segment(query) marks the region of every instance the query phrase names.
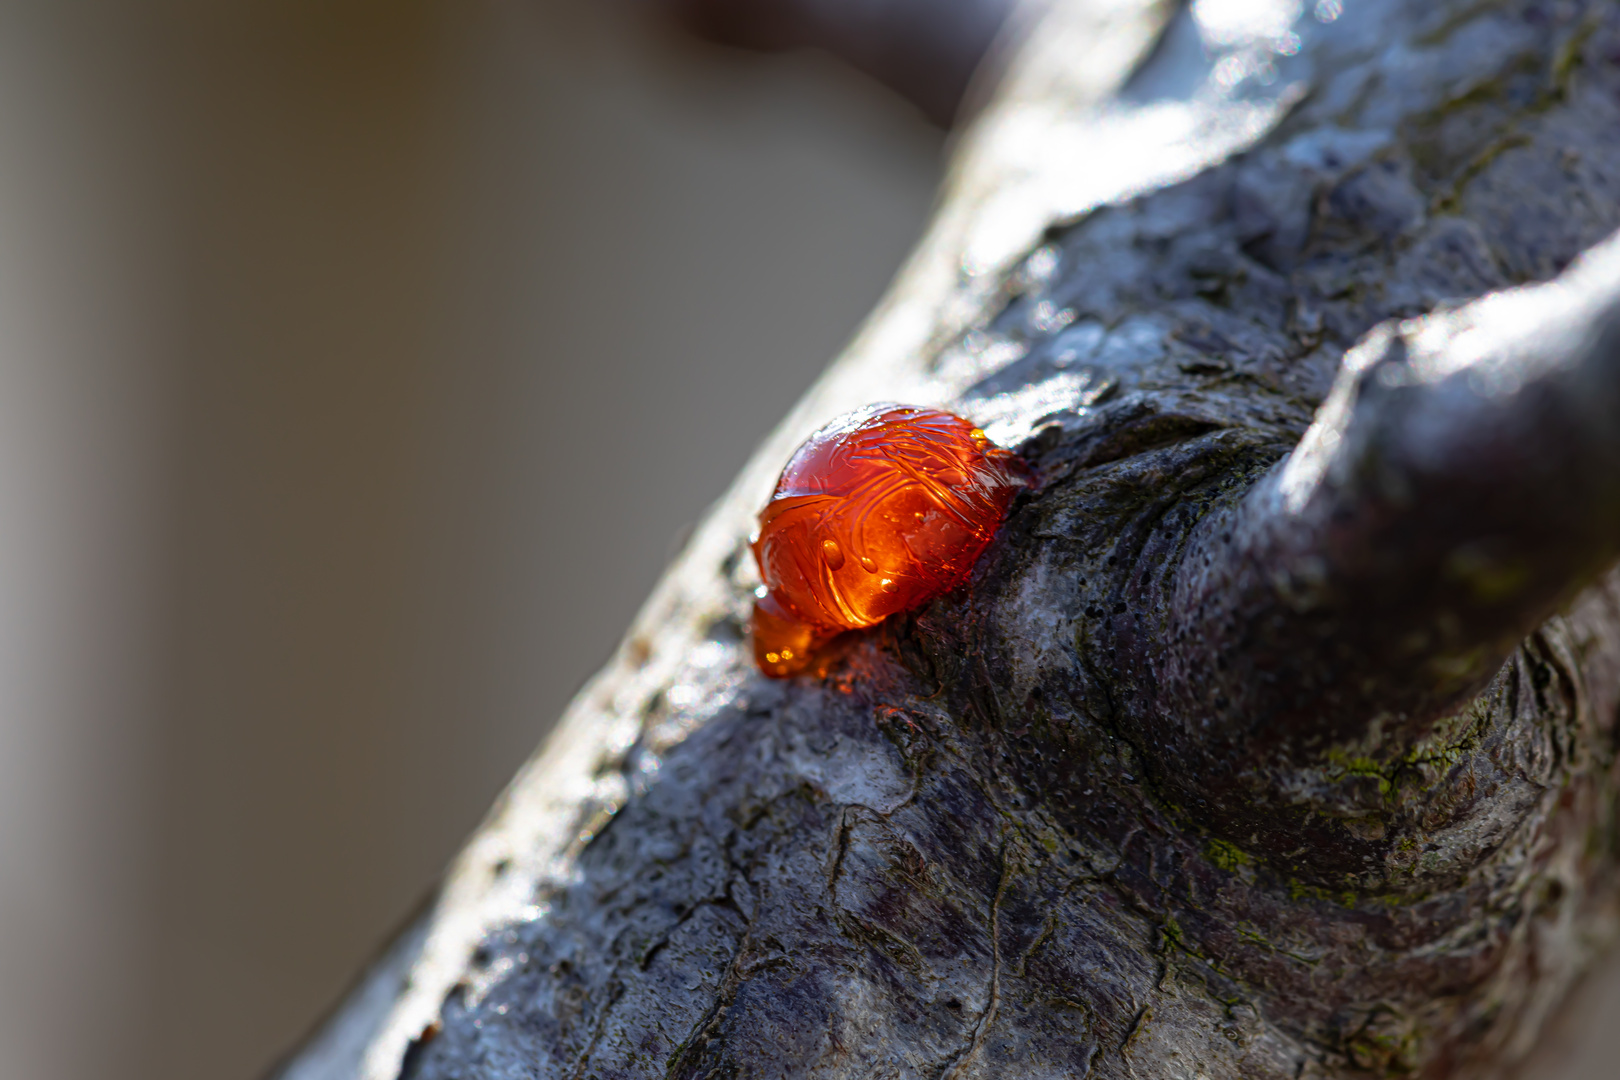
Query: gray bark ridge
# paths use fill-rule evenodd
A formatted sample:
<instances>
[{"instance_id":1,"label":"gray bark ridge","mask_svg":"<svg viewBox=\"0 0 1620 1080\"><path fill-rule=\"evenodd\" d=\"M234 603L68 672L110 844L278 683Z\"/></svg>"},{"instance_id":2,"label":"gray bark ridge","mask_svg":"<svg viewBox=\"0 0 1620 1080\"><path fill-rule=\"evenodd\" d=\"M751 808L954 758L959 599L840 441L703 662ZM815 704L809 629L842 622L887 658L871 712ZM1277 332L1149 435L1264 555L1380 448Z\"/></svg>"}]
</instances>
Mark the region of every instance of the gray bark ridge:
<instances>
[{"instance_id":1,"label":"gray bark ridge","mask_svg":"<svg viewBox=\"0 0 1620 1080\"><path fill-rule=\"evenodd\" d=\"M367 1056L368 1077L434 1078L1252 1078L1491 1075L1521 1054L1616 921L1615 724L1620 698L1620 584L1601 536L1572 554L1559 579L1486 628L1471 662L1404 671L1388 713L1366 714L1359 682L1322 707L1273 694L1242 625L1199 663L1184 619L1299 619L1301 647L1359 680L1384 640L1429 629L1449 651L1446 589L1401 603L1298 561L1259 586L1245 578L1243 509L1277 482L1356 342L1375 371L1393 341L1429 340L1457 305L1502 288L1551 280L1620 226L1620 10L1613 3L1350 2L1238 25L1182 10L1131 81L1099 107L1052 91L1074 129L1041 129L1068 148L1109 147L1120 130L1211 149L1202 159L1093 164L1137 182L1048 195L1044 234L974 231L993 209L1026 208L1045 188L996 180L1015 202L985 197L972 153L1005 162L1016 109L989 109L926 259L699 533L626 644L472 844L449 882L407 989ZM828 411L886 397L953 404L1020 448L1041 474L965 587L913 615L846 639L827 677L766 681L749 667L747 519L794 439ZM1463 580L1506 588L1490 520L1449 533ZM1020 72L1064 69L1062 7L1033 36ZM1122 56L1149 8L1081 16ZM1200 575L1204 555L1266 603L1249 609ZM1573 497L1602 523L1606 484ZM1312 438L1355 410L1325 411ZM1350 638L1321 629L1355 616Z\"/></svg>"}]
</instances>

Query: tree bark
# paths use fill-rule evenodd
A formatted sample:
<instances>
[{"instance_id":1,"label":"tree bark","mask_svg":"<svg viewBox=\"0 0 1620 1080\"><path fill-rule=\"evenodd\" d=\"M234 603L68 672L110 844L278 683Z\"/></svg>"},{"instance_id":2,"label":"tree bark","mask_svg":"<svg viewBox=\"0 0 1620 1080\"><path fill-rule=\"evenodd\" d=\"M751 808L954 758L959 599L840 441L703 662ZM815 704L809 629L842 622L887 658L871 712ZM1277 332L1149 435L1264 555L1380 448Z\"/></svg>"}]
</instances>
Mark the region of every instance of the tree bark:
<instances>
[{"instance_id":1,"label":"tree bark","mask_svg":"<svg viewBox=\"0 0 1620 1080\"><path fill-rule=\"evenodd\" d=\"M614 661L589 685L459 859L434 908L281 1075L291 1078L1204 1077L1495 1076L1517 1059L1616 926L1615 743L1620 684L1620 298L1620 181L1620 6L1603 2L1426 0L1171 6L1081 0L1055 4L1029 27L996 97L967 132L931 235L855 343L761 451L661 583ZM826 676L766 681L748 659L749 524L793 444L832 414L881 399L954 407L1024 453L1040 475L964 588L910 616L846 638Z\"/></svg>"}]
</instances>

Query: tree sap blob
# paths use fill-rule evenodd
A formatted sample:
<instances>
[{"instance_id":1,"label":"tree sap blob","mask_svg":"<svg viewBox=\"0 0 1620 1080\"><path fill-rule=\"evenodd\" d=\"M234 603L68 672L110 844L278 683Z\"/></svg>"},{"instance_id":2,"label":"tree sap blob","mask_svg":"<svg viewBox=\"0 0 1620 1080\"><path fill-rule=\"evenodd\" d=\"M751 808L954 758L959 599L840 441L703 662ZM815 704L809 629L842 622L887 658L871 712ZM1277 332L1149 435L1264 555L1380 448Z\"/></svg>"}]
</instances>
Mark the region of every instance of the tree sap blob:
<instances>
[{"instance_id":1,"label":"tree sap blob","mask_svg":"<svg viewBox=\"0 0 1620 1080\"><path fill-rule=\"evenodd\" d=\"M1005 516L1017 492L1032 483L1032 473L1018 456L994 444L969 421L936 409L877 404L841 417L815 432L791 457L759 519L759 531L751 545L763 583L753 611L755 661L768 676L787 677L808 666L820 644L839 632L870 626L893 614L915 608L963 583Z\"/></svg>"}]
</instances>

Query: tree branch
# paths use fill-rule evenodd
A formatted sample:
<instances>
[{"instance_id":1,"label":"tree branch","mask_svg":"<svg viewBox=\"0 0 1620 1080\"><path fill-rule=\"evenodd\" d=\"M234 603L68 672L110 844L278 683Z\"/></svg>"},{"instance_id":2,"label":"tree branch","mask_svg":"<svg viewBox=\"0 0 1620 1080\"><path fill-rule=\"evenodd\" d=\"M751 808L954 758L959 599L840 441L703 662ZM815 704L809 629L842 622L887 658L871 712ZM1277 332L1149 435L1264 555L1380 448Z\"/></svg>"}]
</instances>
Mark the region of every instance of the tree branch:
<instances>
[{"instance_id":1,"label":"tree branch","mask_svg":"<svg viewBox=\"0 0 1620 1080\"><path fill-rule=\"evenodd\" d=\"M1620 573L1534 625L1615 553L1615 255L1608 249L1558 285L1368 335L1379 324L1553 274L1620 227L1620 11L1610 2L1387 0L1249 19L1266 5L1181 5L1152 53L1162 7L1071 0L1025 37L1002 90L963 139L941 214L895 293L699 529L610 665L584 691L451 870L402 994L363 1052L366 1080L466 1078L929 1075L1143 1077L1488 1076L1519 1052L1616 922L1615 727L1620 690ZM965 589L855 636L827 678L762 679L742 628L754 586L745 537L797 439L837 413L883 398L956 404L1017 441L1043 480L1014 510ZM1363 340L1330 407L1288 464L1349 343ZM1489 678L1455 718L1434 720Z\"/></svg>"},{"instance_id":2,"label":"tree branch","mask_svg":"<svg viewBox=\"0 0 1620 1080\"><path fill-rule=\"evenodd\" d=\"M1266 778L1269 769L1318 761L1326 751L1373 742L1399 751L1482 689L1525 636L1620 555L1620 241L1611 240L1551 284L1499 293L1450 312L1374 329L1347 357L1333 391L1298 448L1236 504L1208 515L1193 536L1168 605L1173 642L1160 656L1155 707L1160 736L1188 789L1218 814L1249 822L1269 797L1243 778Z\"/></svg>"}]
</instances>

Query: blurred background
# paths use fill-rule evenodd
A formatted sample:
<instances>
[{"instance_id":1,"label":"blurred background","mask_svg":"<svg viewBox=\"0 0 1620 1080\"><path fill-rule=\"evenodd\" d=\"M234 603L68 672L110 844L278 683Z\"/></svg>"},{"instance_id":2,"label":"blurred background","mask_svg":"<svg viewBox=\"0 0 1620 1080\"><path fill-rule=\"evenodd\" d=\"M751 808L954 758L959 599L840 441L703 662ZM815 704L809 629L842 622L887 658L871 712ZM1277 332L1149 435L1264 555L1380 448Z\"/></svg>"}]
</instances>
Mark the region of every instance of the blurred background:
<instances>
[{"instance_id":1,"label":"blurred background","mask_svg":"<svg viewBox=\"0 0 1620 1080\"><path fill-rule=\"evenodd\" d=\"M943 163L944 129L1011 0L913 0L841 4L865 23L830 19L831 0L0 0L0 1080L253 1080L318 1020L370 955L415 911L455 849L580 685L605 659L665 562L764 435L854 331L924 226ZM1620 975L1603 992L1564 1018L1573 1033L1620 1014ZM1562 1044L1603 1076L1603 1061L1572 1036Z\"/></svg>"},{"instance_id":2,"label":"blurred background","mask_svg":"<svg viewBox=\"0 0 1620 1080\"><path fill-rule=\"evenodd\" d=\"M250 1080L299 1039L431 887L443 866L582 681L601 665L681 537L862 319L924 225L942 162L943 135L928 113L818 53L753 54L702 44L644 5L528 0L3 1L0 21L0 1080Z\"/></svg>"}]
</instances>

